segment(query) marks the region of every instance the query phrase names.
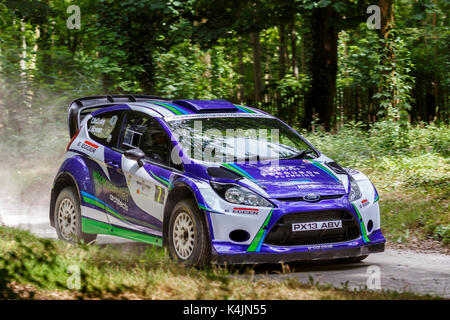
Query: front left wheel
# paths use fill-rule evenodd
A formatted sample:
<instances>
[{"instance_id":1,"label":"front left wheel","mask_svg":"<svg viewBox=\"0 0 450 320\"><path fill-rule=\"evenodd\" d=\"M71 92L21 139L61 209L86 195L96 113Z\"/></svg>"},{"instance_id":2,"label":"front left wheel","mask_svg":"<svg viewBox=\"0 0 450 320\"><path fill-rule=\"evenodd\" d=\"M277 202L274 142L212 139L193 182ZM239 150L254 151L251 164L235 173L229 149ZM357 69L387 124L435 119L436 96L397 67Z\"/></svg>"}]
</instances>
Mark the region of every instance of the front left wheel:
<instances>
[{"instance_id":1,"label":"front left wheel","mask_svg":"<svg viewBox=\"0 0 450 320\"><path fill-rule=\"evenodd\" d=\"M210 262L211 250L206 222L196 205L196 201L189 199L181 201L175 205L170 218L168 232L168 244L171 257L189 266L202 266L206 265Z\"/></svg>"},{"instance_id":2,"label":"front left wheel","mask_svg":"<svg viewBox=\"0 0 450 320\"><path fill-rule=\"evenodd\" d=\"M82 232L81 213L79 199L74 189L70 187L67 187L61 190L56 200L55 206L54 219L57 235L59 239L74 243L80 241L87 243L95 241L97 235L93 234L87 234Z\"/></svg>"}]
</instances>

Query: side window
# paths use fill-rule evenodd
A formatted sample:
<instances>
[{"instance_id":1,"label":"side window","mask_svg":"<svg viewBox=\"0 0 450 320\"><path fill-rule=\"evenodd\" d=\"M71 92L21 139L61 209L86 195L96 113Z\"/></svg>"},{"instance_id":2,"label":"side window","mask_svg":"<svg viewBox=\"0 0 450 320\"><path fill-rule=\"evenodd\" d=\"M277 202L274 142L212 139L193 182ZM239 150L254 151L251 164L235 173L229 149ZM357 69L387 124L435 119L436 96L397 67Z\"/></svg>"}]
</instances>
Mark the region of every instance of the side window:
<instances>
[{"instance_id":1,"label":"side window","mask_svg":"<svg viewBox=\"0 0 450 320\"><path fill-rule=\"evenodd\" d=\"M108 147L113 147L117 146L117 140L118 134L120 127L121 111L116 111L112 112L107 112L94 117L90 119L87 124L90 137L96 141Z\"/></svg>"},{"instance_id":2,"label":"side window","mask_svg":"<svg viewBox=\"0 0 450 320\"><path fill-rule=\"evenodd\" d=\"M167 134L157 121L150 117L144 114L136 112L131 112L127 114L126 123L124 129L121 147L122 150L127 150L133 148L138 148L142 150L148 159L161 163L165 165L170 165L170 159L171 143Z\"/></svg>"}]
</instances>

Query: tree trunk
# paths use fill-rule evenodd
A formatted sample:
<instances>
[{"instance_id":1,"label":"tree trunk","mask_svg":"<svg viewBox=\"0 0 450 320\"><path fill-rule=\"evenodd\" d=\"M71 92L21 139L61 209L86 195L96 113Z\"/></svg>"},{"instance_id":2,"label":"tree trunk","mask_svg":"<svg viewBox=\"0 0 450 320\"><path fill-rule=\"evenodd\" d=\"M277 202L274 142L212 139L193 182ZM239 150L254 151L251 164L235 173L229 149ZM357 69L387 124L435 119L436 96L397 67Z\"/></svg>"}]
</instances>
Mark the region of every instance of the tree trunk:
<instances>
[{"instance_id":1,"label":"tree trunk","mask_svg":"<svg viewBox=\"0 0 450 320\"><path fill-rule=\"evenodd\" d=\"M291 49L291 56L292 54L291 60L292 72L296 79L298 79L299 73L297 61L297 38L295 30L295 24L291 22L290 27Z\"/></svg>"},{"instance_id":2,"label":"tree trunk","mask_svg":"<svg viewBox=\"0 0 450 320\"><path fill-rule=\"evenodd\" d=\"M239 37L238 42L238 46L237 50L238 56L238 68L239 80L238 97L237 97L239 102L241 103L244 101L244 97L245 91L244 93L245 79L245 68L243 60L243 50L242 46L243 46L241 37Z\"/></svg>"},{"instance_id":3,"label":"tree trunk","mask_svg":"<svg viewBox=\"0 0 450 320\"><path fill-rule=\"evenodd\" d=\"M331 125L334 99L336 92L337 62L338 26L339 21L335 10L332 7L316 8L311 17L311 29L312 33L311 46L311 57L308 62L310 71L312 74L311 87L306 97L305 116L301 124L305 128L311 128L311 123L314 113L318 118L318 123L323 126L325 130L330 131Z\"/></svg>"},{"instance_id":4,"label":"tree trunk","mask_svg":"<svg viewBox=\"0 0 450 320\"><path fill-rule=\"evenodd\" d=\"M305 47L306 43L305 39L308 33L302 32L301 37L301 72L302 74L306 74L306 64Z\"/></svg>"},{"instance_id":5,"label":"tree trunk","mask_svg":"<svg viewBox=\"0 0 450 320\"><path fill-rule=\"evenodd\" d=\"M394 7L393 0L379 0L378 4L380 8L381 20L380 36L383 41L383 44L381 50L381 65L384 66L382 73L382 79L379 88L379 92L388 93L389 95L389 106L386 111L386 116L389 117L395 116L393 112L397 103L395 99L395 67L394 69L395 55L393 45L393 40L391 36L391 31L393 28L395 23L394 14Z\"/></svg>"},{"instance_id":6,"label":"tree trunk","mask_svg":"<svg viewBox=\"0 0 450 320\"><path fill-rule=\"evenodd\" d=\"M77 49L78 45L78 32L76 31L74 31L72 42L70 46L70 51L71 53L75 53Z\"/></svg>"},{"instance_id":7,"label":"tree trunk","mask_svg":"<svg viewBox=\"0 0 450 320\"><path fill-rule=\"evenodd\" d=\"M51 77L52 65L52 59L50 50L51 48L51 40L50 23L48 15L41 16L42 21L39 27L39 33L40 37L37 41L39 45L39 48L42 53L42 58L40 68L44 77L44 81L48 83L53 83L53 78ZM45 1L47 6L49 6L49 0Z\"/></svg>"},{"instance_id":8,"label":"tree trunk","mask_svg":"<svg viewBox=\"0 0 450 320\"><path fill-rule=\"evenodd\" d=\"M281 79L285 76L286 72L287 58L287 54L286 33L286 26L282 24L278 27L279 35L279 79Z\"/></svg>"},{"instance_id":9,"label":"tree trunk","mask_svg":"<svg viewBox=\"0 0 450 320\"><path fill-rule=\"evenodd\" d=\"M41 64L40 68L44 77L45 81L48 83L53 83L51 75L50 77L51 71L51 67L52 61L50 51L51 47L50 42L50 37L48 27L48 25L40 25L39 30L40 28L40 39L38 40L39 44L39 47L42 53L42 57Z\"/></svg>"},{"instance_id":10,"label":"tree trunk","mask_svg":"<svg viewBox=\"0 0 450 320\"><path fill-rule=\"evenodd\" d=\"M262 95L264 90L264 86L262 78L261 59L261 47L259 33L251 32L250 35L250 41L252 49L253 54L254 84L254 91L255 95L254 95L256 103L261 101Z\"/></svg>"}]
</instances>

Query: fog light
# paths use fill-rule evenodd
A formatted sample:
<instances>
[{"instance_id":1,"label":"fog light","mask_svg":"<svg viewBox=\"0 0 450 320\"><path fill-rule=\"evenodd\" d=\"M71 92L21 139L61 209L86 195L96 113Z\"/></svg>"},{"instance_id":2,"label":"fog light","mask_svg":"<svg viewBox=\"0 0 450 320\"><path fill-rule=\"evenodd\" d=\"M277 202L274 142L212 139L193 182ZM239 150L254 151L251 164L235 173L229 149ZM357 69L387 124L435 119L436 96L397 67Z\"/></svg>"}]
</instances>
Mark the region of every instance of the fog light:
<instances>
[{"instance_id":1,"label":"fog light","mask_svg":"<svg viewBox=\"0 0 450 320\"><path fill-rule=\"evenodd\" d=\"M367 226L368 233L369 232L371 232L373 228L373 221L371 220L369 220Z\"/></svg>"},{"instance_id":2,"label":"fog light","mask_svg":"<svg viewBox=\"0 0 450 320\"><path fill-rule=\"evenodd\" d=\"M244 230L238 229L231 232L230 231L229 237L232 241L239 242L244 242L248 240L249 240L250 236L248 232Z\"/></svg>"}]
</instances>

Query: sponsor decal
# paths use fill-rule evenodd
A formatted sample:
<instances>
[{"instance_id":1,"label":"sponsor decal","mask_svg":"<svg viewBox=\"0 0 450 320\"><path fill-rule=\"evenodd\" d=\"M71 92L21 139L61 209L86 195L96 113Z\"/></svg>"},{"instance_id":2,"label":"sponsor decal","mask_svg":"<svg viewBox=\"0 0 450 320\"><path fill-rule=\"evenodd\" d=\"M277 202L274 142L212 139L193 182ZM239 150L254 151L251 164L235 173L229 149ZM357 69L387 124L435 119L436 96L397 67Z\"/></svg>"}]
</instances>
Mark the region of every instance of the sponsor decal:
<instances>
[{"instance_id":1,"label":"sponsor decal","mask_svg":"<svg viewBox=\"0 0 450 320\"><path fill-rule=\"evenodd\" d=\"M233 213L239 214L243 214L258 215L259 211L259 209L249 208L233 208Z\"/></svg>"},{"instance_id":2,"label":"sponsor decal","mask_svg":"<svg viewBox=\"0 0 450 320\"><path fill-rule=\"evenodd\" d=\"M111 194L109 195L109 199L119 207L128 212L128 205L116 196L117 195Z\"/></svg>"},{"instance_id":3,"label":"sponsor decal","mask_svg":"<svg viewBox=\"0 0 450 320\"><path fill-rule=\"evenodd\" d=\"M331 185L321 184L308 183L306 184L299 184L295 185L296 188L301 191L309 190L314 189L322 188L326 188L330 190L331 188L336 191L340 191L345 192L344 186L342 185L337 185L329 186Z\"/></svg>"},{"instance_id":4,"label":"sponsor decal","mask_svg":"<svg viewBox=\"0 0 450 320\"><path fill-rule=\"evenodd\" d=\"M104 177L96 170L93 171L94 184L95 190L102 190L106 193L113 193L117 197L124 203L128 203L128 194L126 188L120 188L116 186L109 181Z\"/></svg>"},{"instance_id":5,"label":"sponsor decal","mask_svg":"<svg viewBox=\"0 0 450 320\"><path fill-rule=\"evenodd\" d=\"M299 190L307 190L320 187L320 185L308 184L303 184L299 185L296 185L296 188Z\"/></svg>"},{"instance_id":6,"label":"sponsor decal","mask_svg":"<svg viewBox=\"0 0 450 320\"><path fill-rule=\"evenodd\" d=\"M269 176L274 179L297 178L313 178L321 174L316 170L306 170L306 166L281 166L283 167L277 166L270 166L268 167L262 167L260 170L261 175L265 177Z\"/></svg>"},{"instance_id":7,"label":"sponsor decal","mask_svg":"<svg viewBox=\"0 0 450 320\"><path fill-rule=\"evenodd\" d=\"M97 133L97 134L102 132L103 131L103 127L105 123L105 119L101 118L97 118L95 117L91 119L90 126L88 130L88 132Z\"/></svg>"},{"instance_id":8,"label":"sponsor decal","mask_svg":"<svg viewBox=\"0 0 450 320\"><path fill-rule=\"evenodd\" d=\"M98 145L97 145L86 140L83 142L78 142L77 146L91 153L96 153L94 152L98 149Z\"/></svg>"},{"instance_id":9,"label":"sponsor decal","mask_svg":"<svg viewBox=\"0 0 450 320\"><path fill-rule=\"evenodd\" d=\"M355 175L360 173L359 171L351 168L342 168L349 173L351 175Z\"/></svg>"},{"instance_id":10,"label":"sponsor decal","mask_svg":"<svg viewBox=\"0 0 450 320\"><path fill-rule=\"evenodd\" d=\"M91 124L94 125L103 126L105 123L105 119L99 118L94 117L93 119L92 117Z\"/></svg>"},{"instance_id":11,"label":"sponsor decal","mask_svg":"<svg viewBox=\"0 0 450 320\"><path fill-rule=\"evenodd\" d=\"M164 204L165 196L165 189L157 185L156 185L154 197L154 201L161 204Z\"/></svg>"},{"instance_id":12,"label":"sponsor decal","mask_svg":"<svg viewBox=\"0 0 450 320\"><path fill-rule=\"evenodd\" d=\"M139 194L146 196L149 196L151 188L151 186L150 186L143 181L137 180L136 183L139 187L140 188L136 189L136 193Z\"/></svg>"},{"instance_id":13,"label":"sponsor decal","mask_svg":"<svg viewBox=\"0 0 450 320\"><path fill-rule=\"evenodd\" d=\"M369 205L371 203L366 199L364 200L362 200L359 207L362 208L363 208Z\"/></svg>"},{"instance_id":14,"label":"sponsor decal","mask_svg":"<svg viewBox=\"0 0 450 320\"><path fill-rule=\"evenodd\" d=\"M102 132L103 128L97 127L90 127L88 131L93 133L97 133L97 134Z\"/></svg>"},{"instance_id":15,"label":"sponsor decal","mask_svg":"<svg viewBox=\"0 0 450 320\"><path fill-rule=\"evenodd\" d=\"M319 245L316 245L308 246L308 250L315 250L324 249L328 249L333 247L333 245L329 244L323 244Z\"/></svg>"}]
</instances>

